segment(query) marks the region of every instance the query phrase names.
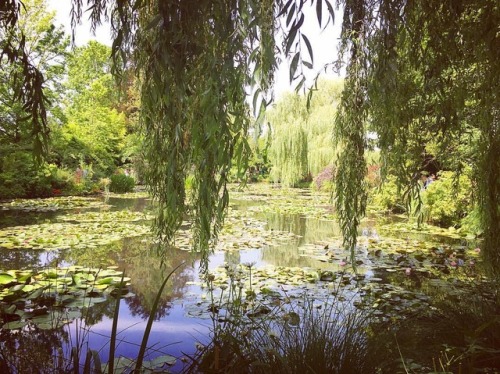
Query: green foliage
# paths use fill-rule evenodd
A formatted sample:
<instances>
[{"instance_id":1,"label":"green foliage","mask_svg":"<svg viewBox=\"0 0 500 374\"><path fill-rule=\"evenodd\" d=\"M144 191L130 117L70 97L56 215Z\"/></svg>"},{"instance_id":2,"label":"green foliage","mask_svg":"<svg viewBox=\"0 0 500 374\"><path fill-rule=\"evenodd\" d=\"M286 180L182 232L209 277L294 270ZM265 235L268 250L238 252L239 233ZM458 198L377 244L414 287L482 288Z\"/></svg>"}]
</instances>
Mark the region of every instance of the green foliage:
<instances>
[{"instance_id":1,"label":"green foliage","mask_svg":"<svg viewBox=\"0 0 500 374\"><path fill-rule=\"evenodd\" d=\"M121 193L132 192L134 189L135 185L135 181L133 177L128 176L124 174L115 174L110 177L111 181L109 187L110 192Z\"/></svg>"},{"instance_id":2,"label":"green foliage","mask_svg":"<svg viewBox=\"0 0 500 374\"><path fill-rule=\"evenodd\" d=\"M463 231L470 233L476 236L480 236L483 232L483 228L481 224L481 213L478 206L476 206L461 220L460 224Z\"/></svg>"},{"instance_id":3,"label":"green foliage","mask_svg":"<svg viewBox=\"0 0 500 374\"><path fill-rule=\"evenodd\" d=\"M126 127L126 115L117 110L119 99L117 94L118 89L110 74L111 66L110 56L111 52L110 48L91 40L88 45L75 49L68 59L68 80L66 84L68 105L65 111L66 123L62 128L57 129L54 139L54 149L58 156L59 162L69 168L76 169L83 162L92 165L97 177L103 177L111 174L122 161L122 151L125 143Z\"/></svg>"},{"instance_id":4,"label":"green foliage","mask_svg":"<svg viewBox=\"0 0 500 374\"><path fill-rule=\"evenodd\" d=\"M422 155L430 152L445 168L453 171L459 175L465 173L467 164L472 166L471 180L479 193L472 196L474 204L478 204L485 236L485 254L493 268L500 269L500 236L496 234L500 231L500 163L499 159L500 135L498 128L498 106L497 83L499 79L500 63L498 47L499 35L493 32L489 25L498 23L500 16L498 5L496 1L414 2L408 6L402 1L380 7L379 18L370 26L366 26L366 37L371 40L370 68L359 73L369 75L368 95L370 99L371 127L378 135L385 171L394 173L401 185L416 185L423 162ZM448 223L457 222L456 211L441 204L445 196L436 203L443 205L438 210L434 209L435 219ZM370 14L372 8L368 2L361 1L360 5L365 14ZM406 17L399 17L402 11Z\"/></svg>"},{"instance_id":5,"label":"green foliage","mask_svg":"<svg viewBox=\"0 0 500 374\"><path fill-rule=\"evenodd\" d=\"M429 184L422 195L424 204L424 214L428 221L435 224L446 227L459 225L461 221L468 213L472 212L472 187L470 179L464 174L459 177L450 171L444 171L438 174L438 179Z\"/></svg>"},{"instance_id":6,"label":"green foliage","mask_svg":"<svg viewBox=\"0 0 500 374\"><path fill-rule=\"evenodd\" d=\"M54 196L71 193L74 187L72 172L59 168L55 165L49 164L36 165L33 159L31 152L14 152L4 158L0 164L0 199L6 199L22 197L45 197Z\"/></svg>"},{"instance_id":7,"label":"green foliage","mask_svg":"<svg viewBox=\"0 0 500 374\"><path fill-rule=\"evenodd\" d=\"M308 175L307 160L307 135L300 123L295 122L284 125L281 131L277 130L273 135L273 139L271 147L271 155L273 162L273 167L271 170L271 177L277 182L279 182L288 187L294 187Z\"/></svg>"},{"instance_id":8,"label":"green foliage","mask_svg":"<svg viewBox=\"0 0 500 374\"><path fill-rule=\"evenodd\" d=\"M376 210L383 210L390 211L396 213L401 213L406 211L401 192L396 180L396 177L390 174L381 185L376 187L372 188L370 198L370 204L373 205Z\"/></svg>"},{"instance_id":9,"label":"green foliage","mask_svg":"<svg viewBox=\"0 0 500 374\"><path fill-rule=\"evenodd\" d=\"M256 88L255 102L264 103L266 92L272 81L275 45L273 35L275 27L274 1L250 2L216 2L204 0L197 2L196 6L186 2L170 1L139 2L132 7L129 3L116 2L115 7L117 34L112 51L116 62L132 55L141 88L141 107L140 118L145 134L145 160L148 165L145 180L150 186L151 195L158 203L158 213L155 223L156 235L170 243L187 212L185 182L189 173L194 175L190 206L194 222L194 249L203 252L202 267L206 265L211 243L215 243L228 202L227 182L232 164L236 160L240 176L245 171L250 147L245 138L250 120L245 88L251 86ZM76 8L81 9L82 3L75 0Z\"/></svg>"},{"instance_id":10,"label":"green foliage","mask_svg":"<svg viewBox=\"0 0 500 374\"><path fill-rule=\"evenodd\" d=\"M275 181L280 181L287 186L293 186L310 175L318 175L325 167L333 162L335 158L335 150L333 144L333 137L332 126L338 101L343 84L342 80L323 80L318 83L317 91L310 101L307 97L296 94L286 94L266 115L271 128L269 156L273 166L271 175Z\"/></svg>"},{"instance_id":11,"label":"green foliage","mask_svg":"<svg viewBox=\"0 0 500 374\"><path fill-rule=\"evenodd\" d=\"M0 11L0 63L2 67L0 74L0 120L1 124L0 139L0 147L21 146L31 149L37 162L48 155L48 145L49 121L59 117L60 109L56 107L60 102L60 81L64 73L64 61L65 51L69 44L69 38L65 37L62 26L56 28L54 24L56 14L47 12L45 0L26 0L21 3L16 1L1 2Z\"/></svg>"}]
</instances>

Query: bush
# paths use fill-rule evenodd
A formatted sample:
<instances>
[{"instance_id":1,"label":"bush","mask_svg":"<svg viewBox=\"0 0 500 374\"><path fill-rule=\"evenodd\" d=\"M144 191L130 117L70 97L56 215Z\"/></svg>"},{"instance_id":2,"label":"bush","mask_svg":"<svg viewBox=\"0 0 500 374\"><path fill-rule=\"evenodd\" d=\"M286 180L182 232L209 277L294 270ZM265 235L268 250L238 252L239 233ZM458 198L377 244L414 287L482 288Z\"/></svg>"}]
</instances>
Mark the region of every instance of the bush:
<instances>
[{"instance_id":1,"label":"bush","mask_svg":"<svg viewBox=\"0 0 500 374\"><path fill-rule=\"evenodd\" d=\"M74 181L74 177L72 172L68 170L64 169L58 168L54 165L52 165L51 176L51 183L53 190L60 190L66 192L71 191L73 187Z\"/></svg>"},{"instance_id":2,"label":"bush","mask_svg":"<svg viewBox=\"0 0 500 374\"><path fill-rule=\"evenodd\" d=\"M134 178L131 177L124 174L116 174L111 176L111 182L109 188L110 192L121 193L131 192L133 191L135 186L135 182Z\"/></svg>"},{"instance_id":3,"label":"bush","mask_svg":"<svg viewBox=\"0 0 500 374\"><path fill-rule=\"evenodd\" d=\"M439 174L439 178L428 185L422 195L424 203L424 211L427 221L445 227L459 225L462 218L472 211L471 200L471 194L472 188L470 179L465 175L461 176L455 189L454 182L456 176L450 171L444 171Z\"/></svg>"},{"instance_id":4,"label":"bush","mask_svg":"<svg viewBox=\"0 0 500 374\"><path fill-rule=\"evenodd\" d=\"M329 192L333 192L333 183L334 179L335 171L333 166L327 166L324 170L319 173L314 179L314 182L313 187L317 190Z\"/></svg>"},{"instance_id":5,"label":"bush","mask_svg":"<svg viewBox=\"0 0 500 374\"><path fill-rule=\"evenodd\" d=\"M395 213L401 213L405 211L405 208L402 199L402 197L398 189L396 182L396 177L392 175L388 175L385 181L380 187L376 187L372 189L373 192L371 196L371 204L374 205L376 210L386 210Z\"/></svg>"}]
</instances>

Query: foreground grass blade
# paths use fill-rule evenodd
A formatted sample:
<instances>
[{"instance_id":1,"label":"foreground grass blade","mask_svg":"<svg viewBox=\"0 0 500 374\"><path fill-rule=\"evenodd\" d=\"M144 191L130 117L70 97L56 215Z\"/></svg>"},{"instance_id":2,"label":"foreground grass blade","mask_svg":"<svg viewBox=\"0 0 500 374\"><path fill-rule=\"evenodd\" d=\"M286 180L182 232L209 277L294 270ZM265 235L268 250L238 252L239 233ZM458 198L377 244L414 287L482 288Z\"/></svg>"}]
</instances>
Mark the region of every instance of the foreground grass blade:
<instances>
[{"instance_id":1,"label":"foreground grass blade","mask_svg":"<svg viewBox=\"0 0 500 374\"><path fill-rule=\"evenodd\" d=\"M163 282L157 294L149 316L145 331L144 333L142 342L140 348L139 354L137 358L135 370L134 372L137 374L141 373L141 369L146 350L146 348L149 337L154 319L158 306L162 293L168 281L177 269L178 269L185 264L181 263L175 268L171 271Z\"/></svg>"}]
</instances>

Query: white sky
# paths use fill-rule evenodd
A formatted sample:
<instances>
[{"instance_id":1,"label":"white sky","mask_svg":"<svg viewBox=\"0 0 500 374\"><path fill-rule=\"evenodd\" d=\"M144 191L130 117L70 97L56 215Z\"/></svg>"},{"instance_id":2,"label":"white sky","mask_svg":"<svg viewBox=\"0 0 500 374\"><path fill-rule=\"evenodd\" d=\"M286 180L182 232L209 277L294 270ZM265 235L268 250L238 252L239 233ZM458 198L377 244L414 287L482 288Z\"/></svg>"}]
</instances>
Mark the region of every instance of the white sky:
<instances>
[{"instance_id":1,"label":"white sky","mask_svg":"<svg viewBox=\"0 0 500 374\"><path fill-rule=\"evenodd\" d=\"M305 69L307 81L307 84L311 84L312 80L316 75L318 71L322 70L324 65L335 60L337 55L337 43L339 39L340 33L342 13L342 9L335 11L335 23L332 28L331 22L326 30L321 31L317 19L315 9L311 7L309 2L304 6L305 21L301 31L307 36L311 43L314 56L314 66L312 70ZM110 30L109 25L104 25L98 28L93 36L90 31L90 25L86 18L89 16L84 13L83 17L83 24L76 28L75 45L80 46L85 44L90 40L96 40L111 47ZM70 15L71 5L71 1L67 0L48 0L49 10L56 10L56 22L63 25L68 35L71 35L71 19ZM292 91L295 86L290 86L289 79L289 62L284 58L275 75L275 95L278 99L284 91ZM322 74L323 76L334 77L334 73L330 71ZM326 10L323 13L323 27L326 20ZM303 47L304 56L308 56L305 44Z\"/></svg>"}]
</instances>

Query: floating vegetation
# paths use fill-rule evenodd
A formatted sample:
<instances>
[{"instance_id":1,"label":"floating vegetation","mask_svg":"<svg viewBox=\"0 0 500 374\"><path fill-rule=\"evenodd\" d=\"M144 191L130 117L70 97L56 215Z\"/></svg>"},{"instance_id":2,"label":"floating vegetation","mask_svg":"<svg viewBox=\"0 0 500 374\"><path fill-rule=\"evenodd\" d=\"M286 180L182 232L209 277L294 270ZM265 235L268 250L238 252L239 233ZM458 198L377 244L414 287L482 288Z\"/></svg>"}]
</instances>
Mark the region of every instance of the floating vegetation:
<instances>
[{"instance_id":1,"label":"floating vegetation","mask_svg":"<svg viewBox=\"0 0 500 374\"><path fill-rule=\"evenodd\" d=\"M228 214L225 220L224 225L214 251L226 251L224 252L238 251L246 249L258 249L267 246L271 246L296 239L297 235L286 231L270 230L266 230L266 222L260 220L252 217L252 213L229 208ZM176 236L175 245L178 249L192 251L192 233L188 230L180 230ZM190 223L186 221L186 226Z\"/></svg>"},{"instance_id":2,"label":"floating vegetation","mask_svg":"<svg viewBox=\"0 0 500 374\"><path fill-rule=\"evenodd\" d=\"M393 223L381 226L379 230L385 231L389 231L407 233L425 234L430 235L442 236L454 239L461 239L465 237L467 239L474 239L475 235L457 228L451 227L447 228L443 228L427 224L421 224L420 226L415 223L400 222L396 223Z\"/></svg>"},{"instance_id":3,"label":"floating vegetation","mask_svg":"<svg viewBox=\"0 0 500 374\"><path fill-rule=\"evenodd\" d=\"M82 308L88 308L96 304L105 302L108 295L127 295L130 278L124 277L122 272L113 267L105 269L89 268L78 266L72 266L65 268L55 268L47 269L37 272L30 270L9 270L0 273L0 324L3 329L15 329L22 328L28 324L34 324L41 329L54 329L72 321L77 318L85 317L82 312Z\"/></svg>"},{"instance_id":4,"label":"floating vegetation","mask_svg":"<svg viewBox=\"0 0 500 374\"><path fill-rule=\"evenodd\" d=\"M165 368L175 364L177 360L176 358L170 355L161 355L151 360L147 360L142 362L142 368L141 372L153 373L158 372L169 372L167 371L163 371L167 369ZM136 366L136 360L125 357L118 357L113 360L114 363L113 368L114 368L113 372L118 373L132 373ZM109 369L110 363L106 363L101 365L101 373L107 373Z\"/></svg>"},{"instance_id":5,"label":"floating vegetation","mask_svg":"<svg viewBox=\"0 0 500 374\"><path fill-rule=\"evenodd\" d=\"M110 192L106 194L106 197L114 198L127 199L136 199L149 198L151 197L148 192L144 191L138 191L138 192L118 193L116 193Z\"/></svg>"},{"instance_id":6,"label":"floating vegetation","mask_svg":"<svg viewBox=\"0 0 500 374\"><path fill-rule=\"evenodd\" d=\"M135 222L140 221L149 220L153 219L153 216L144 212L136 212L128 210L123 210L119 211L90 212L84 212L73 214L68 214L57 218L62 221L89 222Z\"/></svg>"},{"instance_id":7,"label":"floating vegetation","mask_svg":"<svg viewBox=\"0 0 500 374\"><path fill-rule=\"evenodd\" d=\"M238 201L254 201L265 200L265 203L247 207L249 211L255 212L284 214L285 215L298 214L308 218L313 218L329 220L333 220L335 217L333 213L330 195L325 193L313 193L308 189L285 188L280 187L272 188L268 185L256 184L251 184L246 186L242 191L234 187L230 190L232 198Z\"/></svg>"},{"instance_id":8,"label":"floating vegetation","mask_svg":"<svg viewBox=\"0 0 500 374\"><path fill-rule=\"evenodd\" d=\"M18 199L8 202L0 203L0 210L20 210L30 212L46 212L70 209L83 208L97 208L108 207L104 202L95 198L87 197L74 197L71 196L67 197L55 197L40 199Z\"/></svg>"},{"instance_id":9,"label":"floating vegetation","mask_svg":"<svg viewBox=\"0 0 500 374\"><path fill-rule=\"evenodd\" d=\"M93 248L98 246L102 246L126 237L131 237L142 236L150 233L150 226L116 221L107 221L105 222L83 222L75 224L69 223L46 223L35 225L10 227L0 230L0 248L11 249L32 249L49 250L73 248Z\"/></svg>"}]
</instances>

